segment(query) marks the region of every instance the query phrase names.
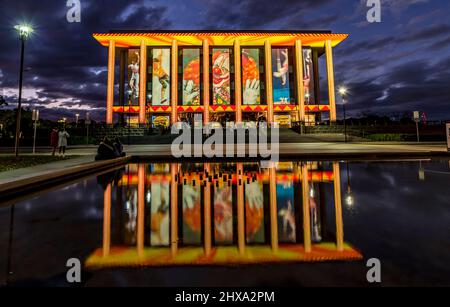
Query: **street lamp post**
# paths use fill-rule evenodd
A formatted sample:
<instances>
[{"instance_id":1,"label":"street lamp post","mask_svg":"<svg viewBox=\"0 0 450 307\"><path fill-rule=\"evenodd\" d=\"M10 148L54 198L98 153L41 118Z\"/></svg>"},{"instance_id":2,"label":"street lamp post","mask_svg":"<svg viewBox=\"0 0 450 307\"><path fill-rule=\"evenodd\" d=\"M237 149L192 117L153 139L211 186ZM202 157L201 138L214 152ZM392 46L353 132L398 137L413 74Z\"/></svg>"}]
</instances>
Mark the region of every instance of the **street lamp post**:
<instances>
[{"instance_id":1,"label":"street lamp post","mask_svg":"<svg viewBox=\"0 0 450 307\"><path fill-rule=\"evenodd\" d=\"M18 105L16 122L15 145L15 156L18 157L19 153L19 141L20 137L21 119L21 106L22 94L23 76L24 54L25 44L25 40L29 37L33 30L30 26L26 25L18 25L14 28L19 31L19 35L21 42L21 57L20 64L19 87Z\"/></svg>"},{"instance_id":2,"label":"street lamp post","mask_svg":"<svg viewBox=\"0 0 450 307\"><path fill-rule=\"evenodd\" d=\"M34 122L34 126L33 143L33 154L35 154L36 148L36 137L37 123L39 119L39 110L35 109L32 113L32 119Z\"/></svg>"},{"instance_id":3,"label":"street lamp post","mask_svg":"<svg viewBox=\"0 0 450 307\"><path fill-rule=\"evenodd\" d=\"M345 143L347 143L347 133L346 116L346 111L345 104L346 104L345 100L345 96L347 92L347 89L344 87L340 87L339 89L339 93L341 97L341 102L343 107L344 123L344 131Z\"/></svg>"}]
</instances>

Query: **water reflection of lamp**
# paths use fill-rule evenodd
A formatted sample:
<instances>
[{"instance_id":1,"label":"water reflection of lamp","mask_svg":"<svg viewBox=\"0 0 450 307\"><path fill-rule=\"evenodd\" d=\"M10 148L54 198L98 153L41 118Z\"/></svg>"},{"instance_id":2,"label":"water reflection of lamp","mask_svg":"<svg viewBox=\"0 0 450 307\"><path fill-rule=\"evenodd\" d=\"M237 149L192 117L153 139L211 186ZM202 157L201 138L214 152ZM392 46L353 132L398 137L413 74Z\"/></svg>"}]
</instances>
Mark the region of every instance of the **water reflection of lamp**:
<instances>
[{"instance_id":1,"label":"water reflection of lamp","mask_svg":"<svg viewBox=\"0 0 450 307\"><path fill-rule=\"evenodd\" d=\"M347 160L346 164L347 182L347 190L345 194L345 204L346 204L348 208L352 208L354 205L354 198L351 189L350 181L349 164Z\"/></svg>"},{"instance_id":2,"label":"water reflection of lamp","mask_svg":"<svg viewBox=\"0 0 450 307\"><path fill-rule=\"evenodd\" d=\"M131 96L133 92L130 88L127 92L128 96L128 129L128 145L130 145L131 123L131 114L130 116L131 108L131 102L132 104Z\"/></svg>"},{"instance_id":3,"label":"water reflection of lamp","mask_svg":"<svg viewBox=\"0 0 450 307\"><path fill-rule=\"evenodd\" d=\"M315 197L315 192L313 184L311 184L310 189L310 197L313 198Z\"/></svg>"}]
</instances>

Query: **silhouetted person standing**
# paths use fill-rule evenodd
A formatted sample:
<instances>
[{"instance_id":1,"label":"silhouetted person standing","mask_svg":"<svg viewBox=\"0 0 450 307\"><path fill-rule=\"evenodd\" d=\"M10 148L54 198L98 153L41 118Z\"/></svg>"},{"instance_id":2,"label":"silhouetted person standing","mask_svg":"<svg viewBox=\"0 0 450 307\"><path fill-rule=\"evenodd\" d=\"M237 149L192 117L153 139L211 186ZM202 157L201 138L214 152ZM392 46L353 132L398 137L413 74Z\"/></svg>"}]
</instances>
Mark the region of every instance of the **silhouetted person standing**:
<instances>
[{"instance_id":1,"label":"silhouetted person standing","mask_svg":"<svg viewBox=\"0 0 450 307\"><path fill-rule=\"evenodd\" d=\"M50 143L53 150L52 151L52 156L54 156L59 143L58 141L59 137L58 134L58 130L55 128L53 128L50 135Z\"/></svg>"},{"instance_id":2,"label":"silhouetted person standing","mask_svg":"<svg viewBox=\"0 0 450 307\"><path fill-rule=\"evenodd\" d=\"M59 135L58 146L59 144L59 153L61 156L61 152L63 157L65 156L65 153L67 145L67 140L70 136L66 131L64 128L62 131L60 131L58 135Z\"/></svg>"}]
</instances>

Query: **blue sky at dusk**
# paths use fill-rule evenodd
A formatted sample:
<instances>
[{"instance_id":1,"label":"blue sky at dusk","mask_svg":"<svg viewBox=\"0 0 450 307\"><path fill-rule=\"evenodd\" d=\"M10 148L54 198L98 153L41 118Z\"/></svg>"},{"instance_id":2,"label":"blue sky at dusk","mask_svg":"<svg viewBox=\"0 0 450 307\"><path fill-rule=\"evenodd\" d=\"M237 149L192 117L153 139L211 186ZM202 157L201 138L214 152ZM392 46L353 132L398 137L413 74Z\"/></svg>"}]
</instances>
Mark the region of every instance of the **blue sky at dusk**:
<instances>
[{"instance_id":1,"label":"blue sky at dusk","mask_svg":"<svg viewBox=\"0 0 450 307\"><path fill-rule=\"evenodd\" d=\"M98 119L104 119L106 95L106 77L107 49L99 45L92 37L92 32L106 32L111 29L175 29L184 30L223 29L281 30L324 29L339 33L347 33L351 36L334 50L335 75L336 85L345 84L350 90L348 108L351 115L358 116L367 113L376 113L389 116L417 110L426 112L430 120L450 119L450 0L382 0L382 22L370 24L366 20L366 0L276 0L226 0L161 0L149 1L105 0L82 0L81 23L68 23L66 19L66 1L44 0L1 0L0 34L2 39L0 54L0 95L4 95L10 103L17 99L19 56L20 43L12 26L23 21L28 21L36 28L36 32L27 43L25 68L24 94L26 103L40 108L43 117L56 118L64 116L70 118L89 110ZM321 68L322 98L326 100L325 58L320 59Z\"/></svg>"}]
</instances>

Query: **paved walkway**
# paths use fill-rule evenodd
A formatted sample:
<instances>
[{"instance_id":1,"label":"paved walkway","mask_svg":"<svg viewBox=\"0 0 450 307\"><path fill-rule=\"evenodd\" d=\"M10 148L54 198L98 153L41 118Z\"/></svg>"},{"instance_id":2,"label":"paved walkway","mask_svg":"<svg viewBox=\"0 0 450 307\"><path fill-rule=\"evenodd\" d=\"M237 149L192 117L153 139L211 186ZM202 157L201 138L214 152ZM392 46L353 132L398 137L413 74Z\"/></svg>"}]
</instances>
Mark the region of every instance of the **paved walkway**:
<instances>
[{"instance_id":1,"label":"paved walkway","mask_svg":"<svg viewBox=\"0 0 450 307\"><path fill-rule=\"evenodd\" d=\"M71 167L77 166L94 161L94 155L85 155L80 157L53 162L34 166L30 167L17 169L4 172L0 172L0 185L3 184L12 182L37 176L41 176L55 172L55 171L65 169Z\"/></svg>"}]
</instances>

